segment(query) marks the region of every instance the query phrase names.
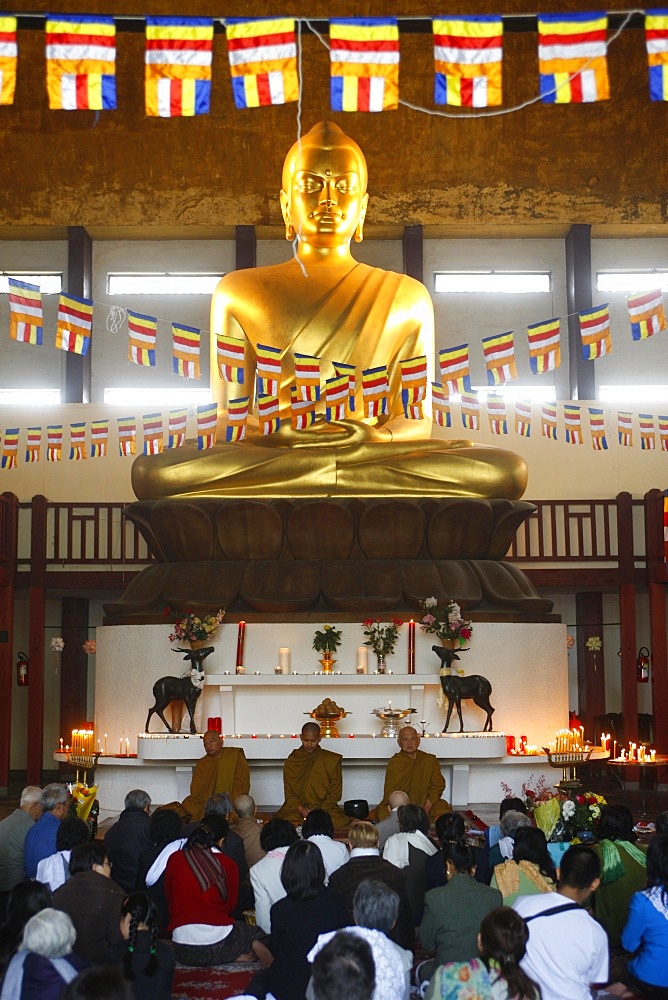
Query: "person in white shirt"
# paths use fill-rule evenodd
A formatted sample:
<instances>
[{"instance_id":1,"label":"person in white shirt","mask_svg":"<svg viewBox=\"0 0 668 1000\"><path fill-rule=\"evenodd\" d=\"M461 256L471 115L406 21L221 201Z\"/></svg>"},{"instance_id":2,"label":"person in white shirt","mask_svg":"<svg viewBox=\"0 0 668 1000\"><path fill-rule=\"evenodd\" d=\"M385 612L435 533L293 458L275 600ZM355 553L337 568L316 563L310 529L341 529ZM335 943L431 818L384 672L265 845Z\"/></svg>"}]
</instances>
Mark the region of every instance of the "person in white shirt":
<instances>
[{"instance_id":1,"label":"person in white shirt","mask_svg":"<svg viewBox=\"0 0 668 1000\"><path fill-rule=\"evenodd\" d=\"M543 1000L591 1000L591 985L606 983L609 975L608 942L606 931L582 908L600 883L601 866L598 856L589 848L583 845L574 845L561 858L557 892L517 897L512 907L523 917L529 928L529 939L521 967L541 988Z\"/></svg>"},{"instance_id":2,"label":"person in white shirt","mask_svg":"<svg viewBox=\"0 0 668 1000\"><path fill-rule=\"evenodd\" d=\"M75 816L67 816L59 825L56 837L57 852L39 861L37 868L37 880L47 885L53 893L69 878L69 862L72 849L80 844L87 843L91 838L91 832L85 821Z\"/></svg>"},{"instance_id":3,"label":"person in white shirt","mask_svg":"<svg viewBox=\"0 0 668 1000\"><path fill-rule=\"evenodd\" d=\"M255 899L256 924L267 933L271 932L270 910L273 904L287 895L280 878L283 861L289 847L300 839L293 825L286 820L272 819L263 827L260 837L260 845L267 854L250 869L250 877Z\"/></svg>"},{"instance_id":4,"label":"person in white shirt","mask_svg":"<svg viewBox=\"0 0 668 1000\"><path fill-rule=\"evenodd\" d=\"M330 815L323 809L312 809L304 821L301 833L303 839L311 841L318 846L322 855L326 873L326 885L331 874L348 861L349 855L346 845L333 839L334 833L334 827Z\"/></svg>"}]
</instances>

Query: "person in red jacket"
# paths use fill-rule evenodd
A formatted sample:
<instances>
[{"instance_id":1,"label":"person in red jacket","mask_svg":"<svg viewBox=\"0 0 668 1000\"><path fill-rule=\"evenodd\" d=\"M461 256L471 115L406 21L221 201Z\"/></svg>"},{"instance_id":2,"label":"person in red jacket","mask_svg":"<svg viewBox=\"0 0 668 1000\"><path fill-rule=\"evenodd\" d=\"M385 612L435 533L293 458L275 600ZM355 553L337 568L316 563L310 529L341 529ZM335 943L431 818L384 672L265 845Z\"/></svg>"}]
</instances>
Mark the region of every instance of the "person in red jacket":
<instances>
[{"instance_id":1,"label":"person in red jacket","mask_svg":"<svg viewBox=\"0 0 668 1000\"><path fill-rule=\"evenodd\" d=\"M266 936L261 929L235 920L231 915L237 903L239 884L238 866L221 851L228 829L228 821L219 815L212 814L205 817L183 847L169 858L165 874L165 890L170 916L169 929L172 933L175 957L179 963L191 966L209 966L233 962L249 962L258 958L264 967L272 963L272 955L262 941Z\"/></svg>"}]
</instances>

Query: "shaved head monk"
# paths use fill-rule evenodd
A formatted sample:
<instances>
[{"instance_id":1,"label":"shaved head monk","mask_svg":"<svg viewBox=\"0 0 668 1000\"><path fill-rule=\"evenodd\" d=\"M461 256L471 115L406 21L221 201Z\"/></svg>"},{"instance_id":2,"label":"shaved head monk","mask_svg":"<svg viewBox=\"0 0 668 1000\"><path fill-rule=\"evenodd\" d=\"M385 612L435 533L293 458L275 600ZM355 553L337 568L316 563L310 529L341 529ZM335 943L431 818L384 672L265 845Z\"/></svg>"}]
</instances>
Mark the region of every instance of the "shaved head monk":
<instances>
[{"instance_id":1,"label":"shaved head monk","mask_svg":"<svg viewBox=\"0 0 668 1000\"><path fill-rule=\"evenodd\" d=\"M205 756L198 761L193 771L190 789L190 793L181 804L170 804L170 808L177 808L187 823L203 819L205 803L210 796L217 793L227 792L233 802L241 794L247 795L250 789L250 773L247 760L242 749L235 747L225 747L221 736L216 730L208 730L203 737Z\"/></svg>"},{"instance_id":2,"label":"shaved head monk","mask_svg":"<svg viewBox=\"0 0 668 1000\"><path fill-rule=\"evenodd\" d=\"M321 735L318 723L311 722L304 725L301 732L301 747L293 751L285 762L283 771L284 787L284 802L275 817L301 824L311 810L317 808L325 810L331 818L335 829L348 826L349 820L338 804L342 794L342 756L320 746Z\"/></svg>"},{"instance_id":3,"label":"shaved head monk","mask_svg":"<svg viewBox=\"0 0 668 1000\"><path fill-rule=\"evenodd\" d=\"M400 730L397 741L401 750L388 761L384 786L383 799L376 809L377 820L386 819L390 812L389 797L392 792L400 790L407 794L411 803L423 806L432 821L445 812L450 811L450 805L441 797L446 785L437 758L433 755L419 750L420 736L412 726L405 726Z\"/></svg>"}]
</instances>

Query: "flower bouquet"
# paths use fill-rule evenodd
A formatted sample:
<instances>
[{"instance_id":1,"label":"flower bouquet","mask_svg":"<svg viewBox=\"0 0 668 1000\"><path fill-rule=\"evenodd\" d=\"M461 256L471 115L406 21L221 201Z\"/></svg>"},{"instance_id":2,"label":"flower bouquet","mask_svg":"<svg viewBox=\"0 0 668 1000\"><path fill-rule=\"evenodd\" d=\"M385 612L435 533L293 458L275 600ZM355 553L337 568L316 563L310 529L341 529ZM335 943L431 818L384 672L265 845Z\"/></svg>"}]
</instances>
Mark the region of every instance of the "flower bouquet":
<instances>
[{"instance_id":1,"label":"flower bouquet","mask_svg":"<svg viewBox=\"0 0 668 1000\"><path fill-rule=\"evenodd\" d=\"M419 605L424 614L420 626L423 631L434 634L441 640L448 640L462 647L471 637L473 628L471 621L463 618L460 607L454 600L450 600L444 608L439 608L437 600L434 596L419 600Z\"/></svg>"},{"instance_id":2,"label":"flower bouquet","mask_svg":"<svg viewBox=\"0 0 668 1000\"><path fill-rule=\"evenodd\" d=\"M341 630L337 630L331 625L325 624L322 630L316 630L314 634L313 645L313 649L324 654L333 654L341 643Z\"/></svg>"},{"instance_id":3,"label":"flower bouquet","mask_svg":"<svg viewBox=\"0 0 668 1000\"><path fill-rule=\"evenodd\" d=\"M363 621L364 633L367 637L364 644L372 647L378 662L378 672L385 673L385 657L393 653L398 639L398 630L403 624L402 620L392 618L390 623L384 625L380 623L380 619L367 619Z\"/></svg>"},{"instance_id":4,"label":"flower bouquet","mask_svg":"<svg viewBox=\"0 0 668 1000\"><path fill-rule=\"evenodd\" d=\"M177 621L174 626L174 631L169 636L169 642L179 641L200 642L209 639L215 632L223 620L225 613L224 609L219 609L215 615L198 616L193 611L187 611L184 617ZM169 614L171 609L167 608L164 614Z\"/></svg>"}]
</instances>

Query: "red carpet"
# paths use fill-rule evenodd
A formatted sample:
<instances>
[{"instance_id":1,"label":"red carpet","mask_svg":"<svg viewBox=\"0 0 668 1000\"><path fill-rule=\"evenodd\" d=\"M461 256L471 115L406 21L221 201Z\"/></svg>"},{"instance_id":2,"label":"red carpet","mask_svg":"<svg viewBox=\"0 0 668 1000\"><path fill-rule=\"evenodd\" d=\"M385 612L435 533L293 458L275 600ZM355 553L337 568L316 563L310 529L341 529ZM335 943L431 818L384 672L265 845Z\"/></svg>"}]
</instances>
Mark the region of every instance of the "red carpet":
<instances>
[{"instance_id":1,"label":"red carpet","mask_svg":"<svg viewBox=\"0 0 668 1000\"><path fill-rule=\"evenodd\" d=\"M177 964L174 975L172 990L173 997L185 1000L221 1000L239 994L243 994L252 977L261 967L258 962L197 968L183 966Z\"/></svg>"}]
</instances>

